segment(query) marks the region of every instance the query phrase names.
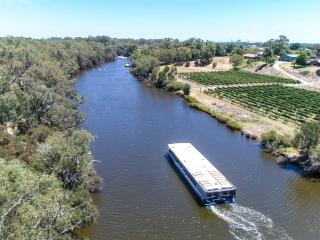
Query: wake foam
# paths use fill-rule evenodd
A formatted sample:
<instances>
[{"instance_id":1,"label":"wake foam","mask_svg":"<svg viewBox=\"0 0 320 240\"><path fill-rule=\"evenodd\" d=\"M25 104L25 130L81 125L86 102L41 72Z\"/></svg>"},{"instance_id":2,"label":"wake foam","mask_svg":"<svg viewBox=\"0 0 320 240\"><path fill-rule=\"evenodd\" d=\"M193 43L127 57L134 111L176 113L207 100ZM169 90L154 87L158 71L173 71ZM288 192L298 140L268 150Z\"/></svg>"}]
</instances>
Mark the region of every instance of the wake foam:
<instances>
[{"instance_id":1,"label":"wake foam","mask_svg":"<svg viewBox=\"0 0 320 240\"><path fill-rule=\"evenodd\" d=\"M280 227L275 226L275 225L271 218L259 212L252 209L235 204L228 205L219 205L211 206L210 208L217 216L225 221L229 224L229 232L233 235L235 239L240 240L267 240L271 239L288 240L292 240L285 231L285 230Z\"/></svg>"}]
</instances>

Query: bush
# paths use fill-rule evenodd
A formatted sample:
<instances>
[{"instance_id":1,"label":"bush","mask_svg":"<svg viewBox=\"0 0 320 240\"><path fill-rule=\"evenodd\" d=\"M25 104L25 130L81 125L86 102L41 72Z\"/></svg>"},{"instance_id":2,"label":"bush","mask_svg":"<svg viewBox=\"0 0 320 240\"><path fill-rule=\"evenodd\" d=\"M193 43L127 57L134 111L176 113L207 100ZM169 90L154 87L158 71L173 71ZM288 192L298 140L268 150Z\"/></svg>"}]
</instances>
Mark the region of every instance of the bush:
<instances>
[{"instance_id":1,"label":"bush","mask_svg":"<svg viewBox=\"0 0 320 240\"><path fill-rule=\"evenodd\" d=\"M305 52L301 52L296 59L296 62L295 63L301 66L306 66L309 59L309 57L307 53Z\"/></svg>"},{"instance_id":2,"label":"bush","mask_svg":"<svg viewBox=\"0 0 320 240\"><path fill-rule=\"evenodd\" d=\"M243 61L243 56L238 54L235 54L230 57L230 61L232 64L234 70L238 70L240 67Z\"/></svg>"},{"instance_id":3,"label":"bush","mask_svg":"<svg viewBox=\"0 0 320 240\"><path fill-rule=\"evenodd\" d=\"M173 92L175 92L183 89L184 88L184 84L180 82L176 81L172 81L174 82L170 82L166 87L167 90Z\"/></svg>"},{"instance_id":4,"label":"bush","mask_svg":"<svg viewBox=\"0 0 320 240\"><path fill-rule=\"evenodd\" d=\"M184 84L183 87L183 89L182 89L185 95L189 95L190 93L190 85L188 84Z\"/></svg>"},{"instance_id":5,"label":"bush","mask_svg":"<svg viewBox=\"0 0 320 240\"><path fill-rule=\"evenodd\" d=\"M288 137L279 135L276 131L272 130L261 135L261 142L264 147L268 150L272 152L279 150L280 147L289 147L293 144L291 144L291 140Z\"/></svg>"},{"instance_id":6,"label":"bush","mask_svg":"<svg viewBox=\"0 0 320 240\"><path fill-rule=\"evenodd\" d=\"M231 129L233 130L240 131L243 129L242 123L241 125L239 122L238 122L232 119L230 119L226 122L226 126Z\"/></svg>"},{"instance_id":7,"label":"bush","mask_svg":"<svg viewBox=\"0 0 320 240\"><path fill-rule=\"evenodd\" d=\"M195 98L194 97L187 95L189 96L184 96L184 97L188 102L190 104L197 104L200 102Z\"/></svg>"},{"instance_id":8,"label":"bush","mask_svg":"<svg viewBox=\"0 0 320 240\"><path fill-rule=\"evenodd\" d=\"M216 68L218 64L215 60L212 64L212 68Z\"/></svg>"}]
</instances>

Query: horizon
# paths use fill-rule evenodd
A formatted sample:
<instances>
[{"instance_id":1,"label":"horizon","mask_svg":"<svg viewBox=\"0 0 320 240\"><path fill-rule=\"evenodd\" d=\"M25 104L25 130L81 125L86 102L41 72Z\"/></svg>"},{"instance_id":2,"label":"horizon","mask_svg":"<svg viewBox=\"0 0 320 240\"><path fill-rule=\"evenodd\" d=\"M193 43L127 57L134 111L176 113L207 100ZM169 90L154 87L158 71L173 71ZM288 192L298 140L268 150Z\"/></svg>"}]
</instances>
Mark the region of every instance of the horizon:
<instances>
[{"instance_id":1,"label":"horizon","mask_svg":"<svg viewBox=\"0 0 320 240\"><path fill-rule=\"evenodd\" d=\"M281 35L285 35L293 42L316 44L320 42L320 34L315 31L317 23L313 20L320 6L320 1L312 0L302 4L298 0L269 1L263 0L253 4L247 0L240 2L233 0L227 0L223 2L210 1L206 0L197 5L196 9L190 0L183 1L179 0L172 1L166 0L160 3L147 0L136 2L124 0L120 3L114 0L105 1L97 0L91 2L71 0L67 2L60 0L55 1L51 0L46 1L34 0L0 0L0 19L1 37L13 36L18 37L28 37L40 39L45 38L83 37L103 35L115 38L150 39L160 39L167 38L185 40L194 37L216 42L235 42L239 40L243 42L264 42L270 39L274 39Z\"/></svg>"}]
</instances>

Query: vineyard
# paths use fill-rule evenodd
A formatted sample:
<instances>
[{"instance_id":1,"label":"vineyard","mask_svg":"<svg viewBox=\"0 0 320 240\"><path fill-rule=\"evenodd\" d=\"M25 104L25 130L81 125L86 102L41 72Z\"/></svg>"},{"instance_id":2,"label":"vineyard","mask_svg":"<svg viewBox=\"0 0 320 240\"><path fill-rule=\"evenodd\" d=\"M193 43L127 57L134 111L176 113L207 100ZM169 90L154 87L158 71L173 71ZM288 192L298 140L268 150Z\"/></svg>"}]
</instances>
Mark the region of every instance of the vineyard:
<instances>
[{"instance_id":1,"label":"vineyard","mask_svg":"<svg viewBox=\"0 0 320 240\"><path fill-rule=\"evenodd\" d=\"M262 86L231 87L225 88L217 88L213 90L209 90L208 93L217 96L222 99L226 99L249 110L276 120L282 120L294 122L299 124L311 120L320 121L320 93L292 87L279 85Z\"/></svg>"},{"instance_id":2,"label":"vineyard","mask_svg":"<svg viewBox=\"0 0 320 240\"><path fill-rule=\"evenodd\" d=\"M278 83L291 84L300 83L299 81L295 80L278 77L270 76L248 72L240 71L222 71L220 72L198 72L180 73L180 78L190 80L201 84L208 85L226 85L243 84L266 83Z\"/></svg>"}]
</instances>

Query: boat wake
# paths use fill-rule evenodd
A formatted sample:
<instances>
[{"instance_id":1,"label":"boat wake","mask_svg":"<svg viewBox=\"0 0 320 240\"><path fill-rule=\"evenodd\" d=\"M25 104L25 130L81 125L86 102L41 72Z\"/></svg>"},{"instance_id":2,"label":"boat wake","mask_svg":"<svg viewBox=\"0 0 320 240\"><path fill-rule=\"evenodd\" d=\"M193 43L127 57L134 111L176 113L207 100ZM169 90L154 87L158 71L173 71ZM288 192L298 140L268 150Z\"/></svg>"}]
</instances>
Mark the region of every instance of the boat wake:
<instances>
[{"instance_id":1,"label":"boat wake","mask_svg":"<svg viewBox=\"0 0 320 240\"><path fill-rule=\"evenodd\" d=\"M288 236L284 229L275 225L272 219L259 212L252 209L235 204L229 205L220 205L210 206L210 208L217 216L225 221L229 224L229 232L233 235L235 239L240 240L266 240L271 239L288 240L292 240L292 238Z\"/></svg>"}]
</instances>

